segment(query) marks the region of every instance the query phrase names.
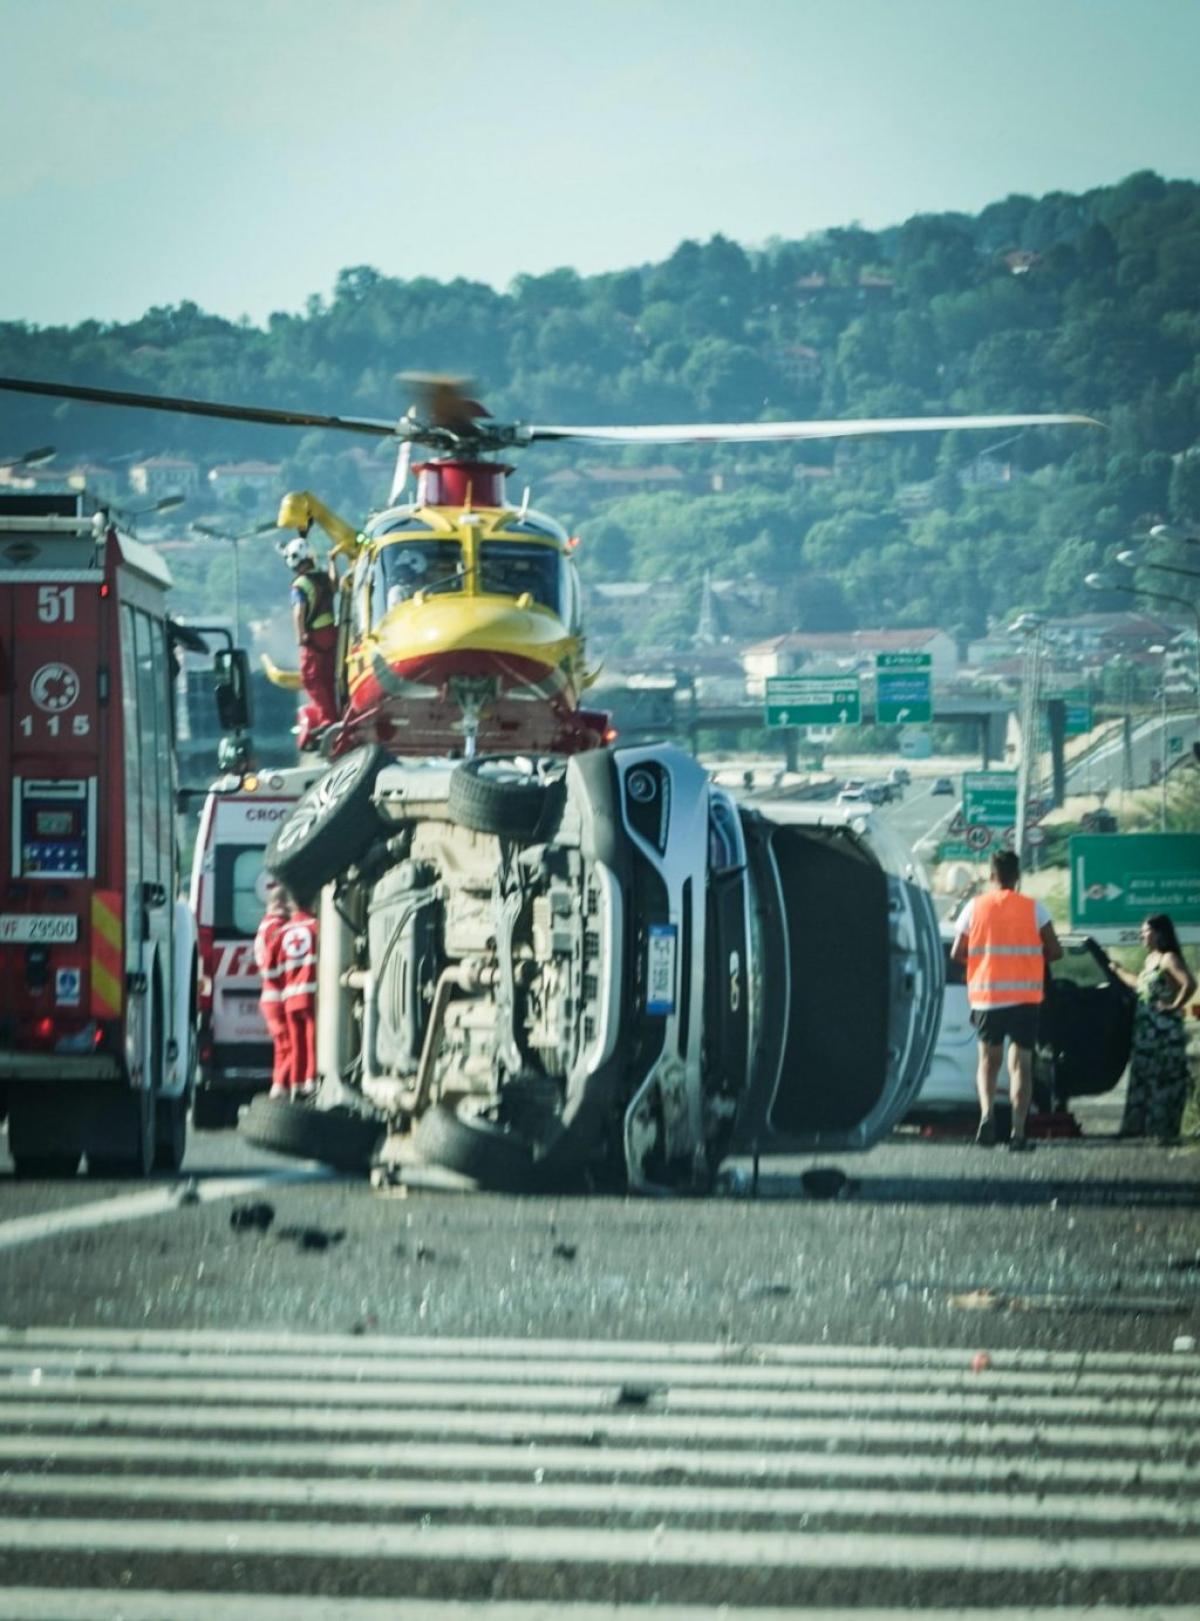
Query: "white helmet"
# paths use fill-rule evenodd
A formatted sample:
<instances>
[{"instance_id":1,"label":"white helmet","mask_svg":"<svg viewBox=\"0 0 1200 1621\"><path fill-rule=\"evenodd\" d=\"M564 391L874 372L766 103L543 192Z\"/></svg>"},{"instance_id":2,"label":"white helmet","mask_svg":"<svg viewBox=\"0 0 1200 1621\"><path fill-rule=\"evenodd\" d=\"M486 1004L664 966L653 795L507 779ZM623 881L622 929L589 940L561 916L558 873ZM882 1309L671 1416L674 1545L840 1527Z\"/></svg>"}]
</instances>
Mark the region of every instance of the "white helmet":
<instances>
[{"instance_id":1,"label":"white helmet","mask_svg":"<svg viewBox=\"0 0 1200 1621\"><path fill-rule=\"evenodd\" d=\"M305 561L313 561L313 555L307 541L304 537L297 535L287 542L282 549L283 558L288 567L295 570Z\"/></svg>"}]
</instances>

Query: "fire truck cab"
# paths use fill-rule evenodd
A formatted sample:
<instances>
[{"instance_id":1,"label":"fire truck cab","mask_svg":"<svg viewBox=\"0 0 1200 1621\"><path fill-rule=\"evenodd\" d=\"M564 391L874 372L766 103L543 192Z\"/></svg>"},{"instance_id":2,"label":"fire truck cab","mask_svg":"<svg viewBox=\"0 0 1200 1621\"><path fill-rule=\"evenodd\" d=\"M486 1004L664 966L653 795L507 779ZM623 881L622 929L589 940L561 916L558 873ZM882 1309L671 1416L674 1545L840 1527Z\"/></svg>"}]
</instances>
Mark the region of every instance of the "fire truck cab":
<instances>
[{"instance_id":1,"label":"fire truck cab","mask_svg":"<svg viewBox=\"0 0 1200 1621\"><path fill-rule=\"evenodd\" d=\"M19 1175L73 1174L85 1155L90 1173L147 1175L152 1168L177 1169L182 1161L196 1049L197 953L195 926L180 893L180 853L176 809L173 641L181 633L166 613L170 574L158 554L119 529L104 512L85 513L82 497L14 495L0 499L0 882L0 1116L7 1116L9 1151Z\"/></svg>"}]
</instances>

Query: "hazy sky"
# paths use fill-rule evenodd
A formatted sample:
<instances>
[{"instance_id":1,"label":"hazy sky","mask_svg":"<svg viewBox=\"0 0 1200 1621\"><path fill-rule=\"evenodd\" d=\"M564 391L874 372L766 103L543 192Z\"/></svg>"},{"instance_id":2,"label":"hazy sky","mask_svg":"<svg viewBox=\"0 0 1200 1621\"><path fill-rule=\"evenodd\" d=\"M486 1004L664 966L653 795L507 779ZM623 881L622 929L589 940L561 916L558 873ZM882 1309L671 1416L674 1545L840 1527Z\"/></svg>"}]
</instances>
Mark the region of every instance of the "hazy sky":
<instances>
[{"instance_id":1,"label":"hazy sky","mask_svg":"<svg viewBox=\"0 0 1200 1621\"><path fill-rule=\"evenodd\" d=\"M856 220L877 228L923 210L976 209L1013 191L1085 190L1144 168L1194 179L1200 170L1200 2L1192 0L474 0L0 0L5 87L0 106L0 318L47 323L126 318L185 298L232 317L300 307L348 265L370 264L393 276L473 277L502 287L516 274L570 264L588 273L659 259L684 238L723 232L748 245Z\"/></svg>"}]
</instances>

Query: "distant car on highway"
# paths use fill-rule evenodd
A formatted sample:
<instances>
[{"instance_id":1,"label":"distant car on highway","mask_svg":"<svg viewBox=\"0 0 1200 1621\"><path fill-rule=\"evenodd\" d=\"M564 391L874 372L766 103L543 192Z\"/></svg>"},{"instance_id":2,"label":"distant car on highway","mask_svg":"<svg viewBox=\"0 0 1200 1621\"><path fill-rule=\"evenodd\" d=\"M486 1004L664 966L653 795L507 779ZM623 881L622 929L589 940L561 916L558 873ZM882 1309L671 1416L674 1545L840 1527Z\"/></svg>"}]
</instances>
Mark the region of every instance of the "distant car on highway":
<instances>
[{"instance_id":1,"label":"distant car on highway","mask_svg":"<svg viewBox=\"0 0 1200 1621\"><path fill-rule=\"evenodd\" d=\"M911 782L911 774L905 766L893 766L889 773L888 780L892 785L901 787L908 786Z\"/></svg>"},{"instance_id":2,"label":"distant car on highway","mask_svg":"<svg viewBox=\"0 0 1200 1621\"><path fill-rule=\"evenodd\" d=\"M951 778L942 776L935 779L930 794L936 796L945 795L953 795L955 790Z\"/></svg>"},{"instance_id":3,"label":"distant car on highway","mask_svg":"<svg viewBox=\"0 0 1200 1621\"><path fill-rule=\"evenodd\" d=\"M847 786L838 794L837 801L838 806L851 807L856 806L865 807L874 802L869 798L866 788L861 786Z\"/></svg>"},{"instance_id":4,"label":"distant car on highway","mask_svg":"<svg viewBox=\"0 0 1200 1621\"><path fill-rule=\"evenodd\" d=\"M876 806L892 802L896 796L892 784L885 782L869 782L864 787L863 792L868 801Z\"/></svg>"}]
</instances>

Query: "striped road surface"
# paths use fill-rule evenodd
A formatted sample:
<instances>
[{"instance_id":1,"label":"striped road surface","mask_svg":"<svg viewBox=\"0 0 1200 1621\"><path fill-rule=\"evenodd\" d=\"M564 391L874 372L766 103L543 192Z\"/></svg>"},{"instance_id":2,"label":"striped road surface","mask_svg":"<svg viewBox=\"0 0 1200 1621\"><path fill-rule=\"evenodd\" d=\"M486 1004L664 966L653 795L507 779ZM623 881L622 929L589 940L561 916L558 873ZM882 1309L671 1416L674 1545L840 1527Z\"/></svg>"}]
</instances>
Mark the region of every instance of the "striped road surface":
<instances>
[{"instance_id":1,"label":"striped road surface","mask_svg":"<svg viewBox=\"0 0 1200 1621\"><path fill-rule=\"evenodd\" d=\"M227 1616L253 1621L491 1621L744 1618L762 1621L806 1611L867 1621L936 1610L945 1617L1171 1617L1200 1616L1200 1361L1194 1356L999 1350L983 1360L964 1350L329 1336L211 1331L0 1328L0 1614L8 1621L206 1621Z\"/></svg>"}]
</instances>

